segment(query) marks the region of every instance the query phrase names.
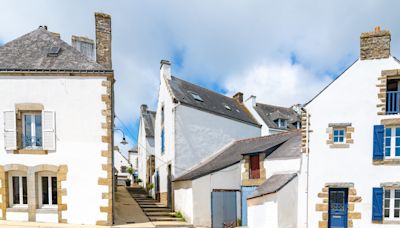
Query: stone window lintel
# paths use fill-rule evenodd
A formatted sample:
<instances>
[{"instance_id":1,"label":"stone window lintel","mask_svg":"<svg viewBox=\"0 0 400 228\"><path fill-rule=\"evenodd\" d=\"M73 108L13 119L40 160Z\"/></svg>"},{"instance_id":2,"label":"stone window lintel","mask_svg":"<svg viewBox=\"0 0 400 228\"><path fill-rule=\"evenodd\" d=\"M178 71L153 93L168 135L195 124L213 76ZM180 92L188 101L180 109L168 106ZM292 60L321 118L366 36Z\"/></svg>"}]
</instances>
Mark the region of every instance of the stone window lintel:
<instances>
[{"instance_id":1,"label":"stone window lintel","mask_svg":"<svg viewBox=\"0 0 400 228\"><path fill-rule=\"evenodd\" d=\"M354 187L354 183L350 182L333 182L331 183L327 183L326 182L325 187L332 188L352 188Z\"/></svg>"}]
</instances>

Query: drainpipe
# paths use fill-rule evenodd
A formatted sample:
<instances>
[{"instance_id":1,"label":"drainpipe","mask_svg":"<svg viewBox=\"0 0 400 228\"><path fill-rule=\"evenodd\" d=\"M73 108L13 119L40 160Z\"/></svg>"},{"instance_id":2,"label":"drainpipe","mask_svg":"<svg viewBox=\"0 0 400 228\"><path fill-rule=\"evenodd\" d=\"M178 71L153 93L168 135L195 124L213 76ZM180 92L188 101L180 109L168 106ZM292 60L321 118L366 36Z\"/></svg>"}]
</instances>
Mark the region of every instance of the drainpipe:
<instances>
[{"instance_id":1,"label":"drainpipe","mask_svg":"<svg viewBox=\"0 0 400 228\"><path fill-rule=\"evenodd\" d=\"M308 228L309 214L309 115L306 110L303 106L302 110L306 115L306 149L305 154L307 160L306 171L306 228Z\"/></svg>"}]
</instances>

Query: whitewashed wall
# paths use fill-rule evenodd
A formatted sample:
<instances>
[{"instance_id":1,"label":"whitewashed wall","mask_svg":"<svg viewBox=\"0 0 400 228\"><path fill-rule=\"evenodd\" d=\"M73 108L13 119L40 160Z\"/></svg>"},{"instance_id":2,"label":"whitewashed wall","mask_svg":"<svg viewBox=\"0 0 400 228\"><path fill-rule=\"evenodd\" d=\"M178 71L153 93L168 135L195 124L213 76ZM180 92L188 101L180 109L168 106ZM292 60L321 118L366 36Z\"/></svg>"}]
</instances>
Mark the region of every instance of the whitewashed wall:
<instances>
[{"instance_id":1,"label":"whitewashed wall","mask_svg":"<svg viewBox=\"0 0 400 228\"><path fill-rule=\"evenodd\" d=\"M378 187L383 182L394 182L399 181L398 174L399 166L392 166L384 165L376 166L372 165L373 137L373 125L380 124L381 117L377 116L378 92L377 83L382 70L400 68L398 61L391 57L387 59L358 61L313 101L305 107L311 115L310 121L312 133L310 133L309 187L308 210L309 227L318 227L318 222L321 218L321 212L315 212L315 205L322 202L317 196L324 184L330 182L353 182L358 195L362 197L362 202L355 204L355 211L361 212L362 219L353 219L354 227L374 227L383 226L371 223L372 209L372 187ZM348 122L356 129L352 136L354 143L347 149L330 149L326 142L328 136L326 129L329 123L337 123ZM385 224L384 227L398 227L398 225ZM300 227L305 227L304 221Z\"/></svg>"},{"instance_id":2,"label":"whitewashed wall","mask_svg":"<svg viewBox=\"0 0 400 228\"><path fill-rule=\"evenodd\" d=\"M248 200L248 228L297 228L297 178L295 178L285 186L281 190L276 193L269 194Z\"/></svg>"},{"instance_id":3,"label":"whitewashed wall","mask_svg":"<svg viewBox=\"0 0 400 228\"><path fill-rule=\"evenodd\" d=\"M211 227L211 193L214 189L237 190L237 216L239 219L241 215L240 190L241 182L239 177L240 175L240 163L236 164L221 170L201 177L192 181L178 182L174 183L175 195L180 197L175 197L175 209L180 211L184 214L186 221L189 221L197 226L202 226Z\"/></svg>"},{"instance_id":4,"label":"whitewashed wall","mask_svg":"<svg viewBox=\"0 0 400 228\"><path fill-rule=\"evenodd\" d=\"M271 160L267 159L264 160L264 166L266 170L266 177L267 179L271 177L272 175L280 173L295 173L299 171L300 169L300 162L301 162L300 158L294 158L290 159L275 159Z\"/></svg>"},{"instance_id":5,"label":"whitewashed wall","mask_svg":"<svg viewBox=\"0 0 400 228\"><path fill-rule=\"evenodd\" d=\"M152 137L146 137L145 130L145 125L143 119L144 118L140 118L139 132L138 137L138 167L137 167L139 178L144 182L140 183L145 187L146 187L147 179L148 179L147 174L147 159L148 159L150 155L154 155L154 149L155 151L154 144L154 138Z\"/></svg>"},{"instance_id":6,"label":"whitewashed wall","mask_svg":"<svg viewBox=\"0 0 400 228\"><path fill-rule=\"evenodd\" d=\"M261 124L261 135L263 136L272 134L270 132L270 129L263 120L255 109L254 107L256 104L256 98L255 96L251 96L247 99L246 99L244 103L246 107L257 121L257 122Z\"/></svg>"},{"instance_id":7,"label":"whitewashed wall","mask_svg":"<svg viewBox=\"0 0 400 228\"><path fill-rule=\"evenodd\" d=\"M121 171L121 167L124 166L126 167L126 171L130 166L131 164L129 163L127 158L122 155L120 151L116 150L114 150L114 167L118 170L118 174L119 176L124 175L129 175L128 172L122 173Z\"/></svg>"},{"instance_id":8,"label":"whitewashed wall","mask_svg":"<svg viewBox=\"0 0 400 228\"><path fill-rule=\"evenodd\" d=\"M107 163L106 157L101 157L101 150L107 150L107 144L101 143L101 136L106 134L106 130L101 129L101 123L106 121L100 110L106 109L105 105L101 100L101 95L106 93L106 88L101 85L105 78L97 77L63 77L37 76L33 77L25 76L21 77L13 76L7 77L1 76L0 81L0 164L20 164L28 166L33 166L41 164L51 164L55 165L64 164L68 166L67 180L63 184L68 192L68 196L63 197L63 201L68 205L68 210L63 213L63 217L73 224L95 224L97 220L107 220L107 213L100 213L99 206L107 206L107 200L102 198L102 193L108 191L107 186L98 186L98 177L107 177L101 165ZM3 111L10 110L15 110L15 103L42 103L45 109L56 111L56 151L49 151L49 155L16 155L4 149Z\"/></svg>"}]
</instances>

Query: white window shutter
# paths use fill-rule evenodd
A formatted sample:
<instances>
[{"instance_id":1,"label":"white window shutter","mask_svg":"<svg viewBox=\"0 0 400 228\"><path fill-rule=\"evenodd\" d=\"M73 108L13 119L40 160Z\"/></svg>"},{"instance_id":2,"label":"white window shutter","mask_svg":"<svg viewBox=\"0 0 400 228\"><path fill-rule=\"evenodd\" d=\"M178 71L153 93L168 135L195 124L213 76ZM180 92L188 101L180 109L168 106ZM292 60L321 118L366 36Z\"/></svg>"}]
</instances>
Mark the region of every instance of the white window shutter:
<instances>
[{"instance_id":1,"label":"white window shutter","mask_svg":"<svg viewBox=\"0 0 400 228\"><path fill-rule=\"evenodd\" d=\"M56 148L55 126L55 112L51 111L44 110L42 113L43 133L43 149L46 150L55 150Z\"/></svg>"},{"instance_id":2,"label":"white window shutter","mask_svg":"<svg viewBox=\"0 0 400 228\"><path fill-rule=\"evenodd\" d=\"M16 150L17 148L17 142L16 123L16 115L15 111L5 111L4 114L4 141L5 149L8 150Z\"/></svg>"}]
</instances>

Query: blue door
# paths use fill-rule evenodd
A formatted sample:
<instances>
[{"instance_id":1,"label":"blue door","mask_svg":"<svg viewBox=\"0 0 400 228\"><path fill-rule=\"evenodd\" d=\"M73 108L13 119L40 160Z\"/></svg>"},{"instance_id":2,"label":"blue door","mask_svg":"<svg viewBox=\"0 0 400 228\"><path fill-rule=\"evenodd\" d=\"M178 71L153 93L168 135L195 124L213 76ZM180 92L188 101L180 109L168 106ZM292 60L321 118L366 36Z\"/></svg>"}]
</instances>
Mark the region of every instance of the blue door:
<instances>
[{"instance_id":1,"label":"blue door","mask_svg":"<svg viewBox=\"0 0 400 228\"><path fill-rule=\"evenodd\" d=\"M249 186L251 187L246 186L242 186L241 188L242 198L242 218L242 226L247 226L247 197L253 193L256 190L257 186Z\"/></svg>"},{"instance_id":2,"label":"blue door","mask_svg":"<svg viewBox=\"0 0 400 228\"><path fill-rule=\"evenodd\" d=\"M330 188L329 191L329 228L347 228L348 220L348 189L344 188Z\"/></svg>"},{"instance_id":3,"label":"blue door","mask_svg":"<svg viewBox=\"0 0 400 228\"><path fill-rule=\"evenodd\" d=\"M237 215L237 205L236 191L213 191L211 194L211 210L212 224L212 228L236 227Z\"/></svg>"}]
</instances>

